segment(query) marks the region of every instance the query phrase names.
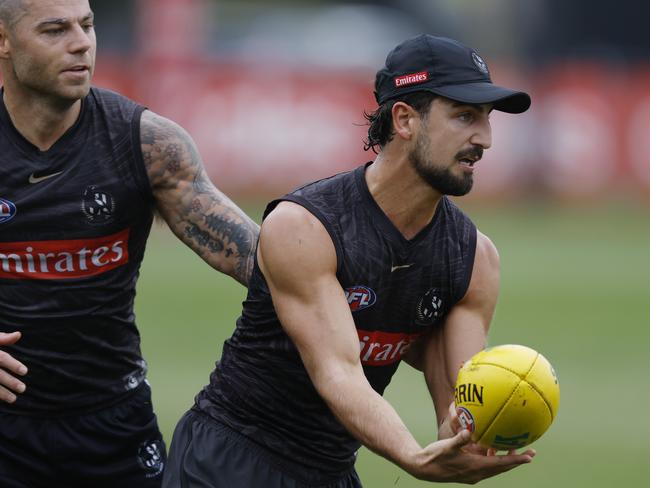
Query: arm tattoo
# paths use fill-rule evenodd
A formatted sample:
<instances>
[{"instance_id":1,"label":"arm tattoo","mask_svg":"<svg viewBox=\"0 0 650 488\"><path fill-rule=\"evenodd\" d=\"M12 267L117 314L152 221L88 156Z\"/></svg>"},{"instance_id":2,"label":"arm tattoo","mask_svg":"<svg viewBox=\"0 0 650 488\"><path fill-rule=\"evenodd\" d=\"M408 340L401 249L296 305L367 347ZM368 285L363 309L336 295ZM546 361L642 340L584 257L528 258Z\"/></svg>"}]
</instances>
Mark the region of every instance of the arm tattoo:
<instances>
[{"instance_id":1,"label":"arm tattoo","mask_svg":"<svg viewBox=\"0 0 650 488\"><path fill-rule=\"evenodd\" d=\"M259 228L249 217L213 185L206 173L195 145L190 136L179 126L167 119L147 111L143 115L141 125L141 144L146 169L158 209L174 233L213 267L232 276L243 284L247 284L252 270Z\"/></svg>"}]
</instances>

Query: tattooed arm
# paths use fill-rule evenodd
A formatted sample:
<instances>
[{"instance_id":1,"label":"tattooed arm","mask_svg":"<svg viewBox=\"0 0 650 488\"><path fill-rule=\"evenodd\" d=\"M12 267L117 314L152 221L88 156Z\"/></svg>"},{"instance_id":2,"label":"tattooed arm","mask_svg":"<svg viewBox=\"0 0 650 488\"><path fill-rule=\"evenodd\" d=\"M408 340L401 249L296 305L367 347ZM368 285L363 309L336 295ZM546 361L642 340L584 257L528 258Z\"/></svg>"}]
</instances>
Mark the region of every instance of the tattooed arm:
<instances>
[{"instance_id":1,"label":"tattooed arm","mask_svg":"<svg viewBox=\"0 0 650 488\"><path fill-rule=\"evenodd\" d=\"M252 270L255 248L259 231L259 226L212 184L204 168L194 142L184 129L173 122L150 111L144 111L141 122L141 143L144 160L157 208L173 232L212 267L233 277L246 286Z\"/></svg>"}]
</instances>

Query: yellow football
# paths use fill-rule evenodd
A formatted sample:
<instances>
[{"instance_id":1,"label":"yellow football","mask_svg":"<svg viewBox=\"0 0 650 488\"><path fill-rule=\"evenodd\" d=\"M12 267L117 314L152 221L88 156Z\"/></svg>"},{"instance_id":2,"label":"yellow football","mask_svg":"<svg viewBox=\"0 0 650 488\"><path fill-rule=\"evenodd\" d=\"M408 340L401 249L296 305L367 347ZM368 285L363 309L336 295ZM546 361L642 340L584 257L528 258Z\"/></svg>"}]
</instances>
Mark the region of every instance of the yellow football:
<instances>
[{"instance_id":1,"label":"yellow football","mask_svg":"<svg viewBox=\"0 0 650 488\"><path fill-rule=\"evenodd\" d=\"M536 351L528 347L519 345L500 345L481 351L475 355L462 366L458 374L455 389L455 404L461 425L472 432L472 440L485 447L491 447L501 450L517 449L538 440L549 427L557 415L560 394L557 376L553 368L547 359Z\"/></svg>"}]
</instances>

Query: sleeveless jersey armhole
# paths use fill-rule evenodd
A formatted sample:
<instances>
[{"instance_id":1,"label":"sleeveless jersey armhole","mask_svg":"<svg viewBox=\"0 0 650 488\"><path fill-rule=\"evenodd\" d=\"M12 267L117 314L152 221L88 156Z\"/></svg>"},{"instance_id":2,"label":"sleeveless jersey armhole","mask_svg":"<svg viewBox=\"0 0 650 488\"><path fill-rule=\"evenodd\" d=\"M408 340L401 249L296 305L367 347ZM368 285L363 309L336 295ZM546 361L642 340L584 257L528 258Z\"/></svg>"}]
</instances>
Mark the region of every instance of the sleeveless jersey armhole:
<instances>
[{"instance_id":1,"label":"sleeveless jersey armhole","mask_svg":"<svg viewBox=\"0 0 650 488\"><path fill-rule=\"evenodd\" d=\"M303 207L318 219L323 225L330 236L331 239L335 248L337 263L337 276L340 272L343 260L342 246L337 237L330 223L318 209L308 201L295 195L288 195L281 198L271 201L267 206L262 218L265 219L272 210L282 201L289 201L297 204Z\"/></svg>"},{"instance_id":2,"label":"sleeveless jersey armhole","mask_svg":"<svg viewBox=\"0 0 650 488\"><path fill-rule=\"evenodd\" d=\"M466 295L471 279L475 260L477 241L477 230L476 226L472 224L469 230L468 243L467 247L466 258L464 261L464 268L461 282L462 286L457 291L454 298L456 304Z\"/></svg>"},{"instance_id":3,"label":"sleeveless jersey armhole","mask_svg":"<svg viewBox=\"0 0 650 488\"><path fill-rule=\"evenodd\" d=\"M141 131L141 120L143 112L148 109L143 106L138 106L135 110L132 118L131 125L132 143L134 156L133 173L137 187L145 201L151 204L154 200L153 193L145 166L144 159L142 152Z\"/></svg>"}]
</instances>

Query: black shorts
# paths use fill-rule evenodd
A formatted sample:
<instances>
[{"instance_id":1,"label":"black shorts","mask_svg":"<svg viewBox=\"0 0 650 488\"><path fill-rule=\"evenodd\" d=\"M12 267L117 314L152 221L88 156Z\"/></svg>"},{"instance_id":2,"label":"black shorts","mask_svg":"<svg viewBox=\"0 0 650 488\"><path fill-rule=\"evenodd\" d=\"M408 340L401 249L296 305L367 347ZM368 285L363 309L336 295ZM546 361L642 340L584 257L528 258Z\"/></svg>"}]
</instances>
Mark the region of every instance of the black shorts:
<instances>
[{"instance_id":1,"label":"black shorts","mask_svg":"<svg viewBox=\"0 0 650 488\"><path fill-rule=\"evenodd\" d=\"M190 410L183 417L177 426L171 443L168 464L164 473L163 488L345 488L363 488L353 467L339 476L326 479L321 475L282 458L230 428L201 413Z\"/></svg>"},{"instance_id":2,"label":"black shorts","mask_svg":"<svg viewBox=\"0 0 650 488\"><path fill-rule=\"evenodd\" d=\"M142 384L133 394L120 403L92 413L53 417L38 417L0 413L0 487L5 488L159 488L162 481L162 472L166 460L165 447L151 403L151 393L148 385Z\"/></svg>"}]
</instances>

